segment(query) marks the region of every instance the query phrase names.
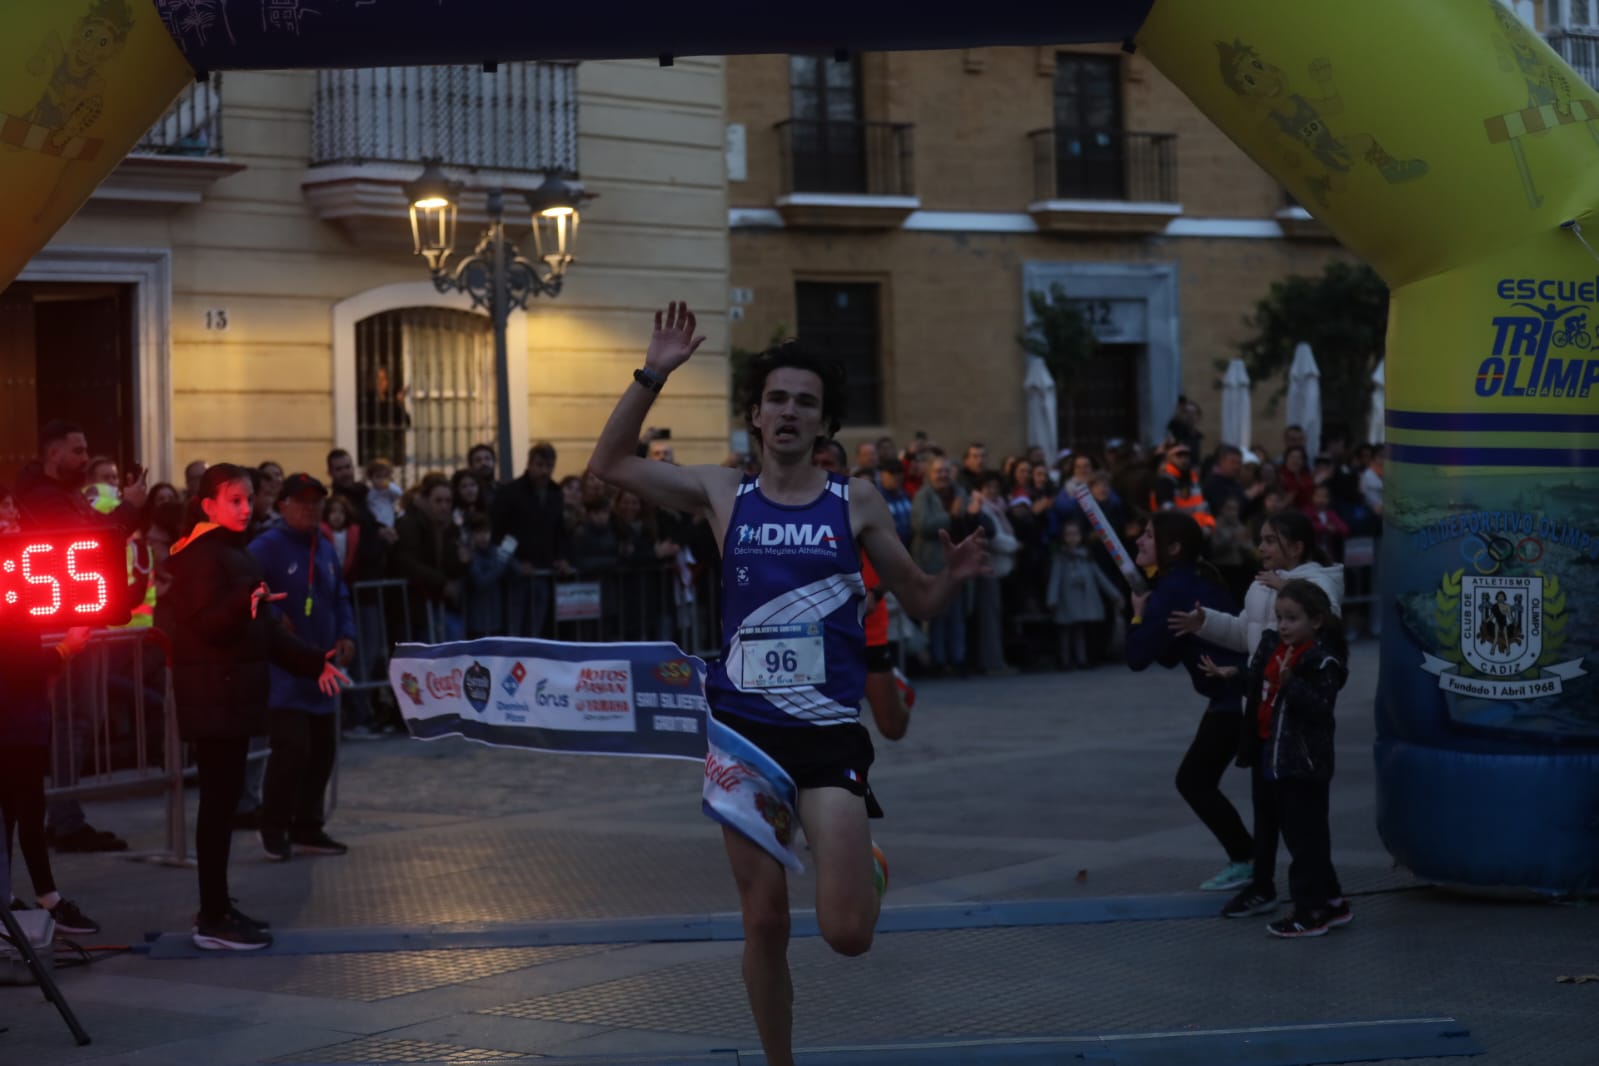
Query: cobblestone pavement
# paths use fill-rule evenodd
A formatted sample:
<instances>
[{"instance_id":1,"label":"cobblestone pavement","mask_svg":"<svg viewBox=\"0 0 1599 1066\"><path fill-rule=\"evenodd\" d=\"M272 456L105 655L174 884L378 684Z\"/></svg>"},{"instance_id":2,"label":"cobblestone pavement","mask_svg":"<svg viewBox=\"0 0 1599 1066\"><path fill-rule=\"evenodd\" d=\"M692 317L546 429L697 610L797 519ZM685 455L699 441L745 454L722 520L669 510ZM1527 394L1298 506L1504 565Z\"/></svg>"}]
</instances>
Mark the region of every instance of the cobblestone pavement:
<instances>
[{"instance_id":1,"label":"cobblestone pavement","mask_svg":"<svg viewBox=\"0 0 1599 1066\"><path fill-rule=\"evenodd\" d=\"M536 923L717 915L737 910L717 831L699 813L696 763L534 755L448 740L427 744L396 740L346 746L332 831L352 845L349 856L266 864L251 833L236 834L232 884L243 908L322 945L321 953L168 959L127 952L58 975L95 1043L80 1050L35 988L0 987L0 1063L451 1063L626 1054L634 1061L751 1062L724 1050L758 1048L740 984L738 942L708 939L577 944ZM868 956L844 960L813 937L793 943L797 1044L809 1047L961 1040L1018 1042L1077 1034L1185 1032L1452 1016L1485 1051L1479 1063L1599 1065L1599 984L1557 983L1557 976L1599 972L1599 908L1467 897L1420 884L1393 866L1376 837L1370 722L1377 649L1360 644L1340 714L1339 773L1333 788L1334 855L1357 914L1351 925L1317 941L1273 942L1262 919L1119 920L1019 926L1002 922L881 934ZM1074 904L1133 895L1184 902L1224 858L1175 793L1172 780L1200 707L1181 674L1107 669L924 684L909 738L880 745L872 779L889 815L873 829L891 860L890 907L1006 910L1035 900ZM195 902L193 871L102 854L56 856L58 881L106 927L95 944L143 946L149 933L187 930ZM90 805L91 820L153 850L161 843L163 807L154 800ZM1247 813L1247 778L1233 771L1224 786ZM810 876L793 881L795 908L810 905ZM387 929L392 950L363 950Z\"/></svg>"}]
</instances>

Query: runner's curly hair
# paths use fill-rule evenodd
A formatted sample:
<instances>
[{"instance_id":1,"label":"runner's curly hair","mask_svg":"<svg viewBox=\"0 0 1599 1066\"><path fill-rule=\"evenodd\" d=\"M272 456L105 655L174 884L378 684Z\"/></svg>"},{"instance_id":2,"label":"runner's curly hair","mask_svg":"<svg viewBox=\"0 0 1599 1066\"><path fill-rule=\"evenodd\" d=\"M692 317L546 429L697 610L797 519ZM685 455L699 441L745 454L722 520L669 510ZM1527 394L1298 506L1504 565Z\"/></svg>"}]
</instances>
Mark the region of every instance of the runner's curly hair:
<instances>
[{"instance_id":1,"label":"runner's curly hair","mask_svg":"<svg viewBox=\"0 0 1599 1066\"><path fill-rule=\"evenodd\" d=\"M774 345L749 362L744 369L737 391L751 437L759 443L760 433L753 423L753 413L759 407L767 379L773 371L785 368L795 368L816 374L822 382L822 411L826 433L818 437L818 442L832 438L842 426L840 418L845 402L846 376L841 365L801 347L798 341L790 339Z\"/></svg>"}]
</instances>

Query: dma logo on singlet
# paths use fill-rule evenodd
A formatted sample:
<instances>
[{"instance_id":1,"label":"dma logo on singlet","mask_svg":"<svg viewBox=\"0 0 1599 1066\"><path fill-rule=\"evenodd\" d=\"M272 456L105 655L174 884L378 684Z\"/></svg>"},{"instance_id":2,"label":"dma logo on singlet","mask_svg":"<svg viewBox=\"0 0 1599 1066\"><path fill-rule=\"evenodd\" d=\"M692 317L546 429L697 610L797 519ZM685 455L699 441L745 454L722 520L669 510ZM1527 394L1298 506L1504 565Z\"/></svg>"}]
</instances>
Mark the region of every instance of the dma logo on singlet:
<instances>
[{"instance_id":1,"label":"dma logo on singlet","mask_svg":"<svg viewBox=\"0 0 1599 1066\"><path fill-rule=\"evenodd\" d=\"M763 554L768 553L835 554L837 550L837 538L830 526L824 525L785 523L763 523L759 524L740 524L736 531L735 553Z\"/></svg>"}]
</instances>

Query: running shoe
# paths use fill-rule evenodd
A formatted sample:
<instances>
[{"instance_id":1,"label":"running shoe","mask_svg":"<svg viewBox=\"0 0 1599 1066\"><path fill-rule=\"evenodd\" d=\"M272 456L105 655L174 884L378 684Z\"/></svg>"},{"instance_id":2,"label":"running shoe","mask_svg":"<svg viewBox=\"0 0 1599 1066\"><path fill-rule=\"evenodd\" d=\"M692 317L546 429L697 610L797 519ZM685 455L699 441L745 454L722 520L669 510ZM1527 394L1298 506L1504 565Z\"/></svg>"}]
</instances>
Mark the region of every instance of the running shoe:
<instances>
[{"instance_id":1,"label":"running shoe","mask_svg":"<svg viewBox=\"0 0 1599 1066\"><path fill-rule=\"evenodd\" d=\"M290 843L286 834L274 831L263 830L257 833L265 855L268 861L277 862L286 862L292 857Z\"/></svg>"},{"instance_id":2,"label":"running shoe","mask_svg":"<svg viewBox=\"0 0 1599 1066\"><path fill-rule=\"evenodd\" d=\"M1323 909L1304 911L1296 909L1294 913L1287 917L1268 924L1267 931L1273 937L1289 939L1294 938L1322 936L1328 932L1330 911Z\"/></svg>"},{"instance_id":3,"label":"running shoe","mask_svg":"<svg viewBox=\"0 0 1599 1066\"><path fill-rule=\"evenodd\" d=\"M240 951L251 951L269 947L273 942L272 936L265 931L242 920L243 916L231 910L227 915L215 920L208 920L202 915L191 937L194 944L202 950L219 951L225 950Z\"/></svg>"},{"instance_id":4,"label":"running shoe","mask_svg":"<svg viewBox=\"0 0 1599 1066\"><path fill-rule=\"evenodd\" d=\"M1203 891L1229 891L1250 884L1253 878L1253 864L1249 862L1232 862L1218 873L1202 883L1198 888Z\"/></svg>"},{"instance_id":5,"label":"running shoe","mask_svg":"<svg viewBox=\"0 0 1599 1066\"><path fill-rule=\"evenodd\" d=\"M84 935L98 933L101 929L100 925L81 911L75 903L64 898L59 900L54 907L48 908L48 912L54 921L57 933Z\"/></svg>"},{"instance_id":6,"label":"running shoe","mask_svg":"<svg viewBox=\"0 0 1599 1066\"><path fill-rule=\"evenodd\" d=\"M1277 907L1277 898L1275 893L1263 893L1251 885L1243 888L1225 905L1221 912L1222 916L1230 918L1241 918L1270 912Z\"/></svg>"},{"instance_id":7,"label":"running shoe","mask_svg":"<svg viewBox=\"0 0 1599 1066\"><path fill-rule=\"evenodd\" d=\"M872 847L874 874L874 886L879 899L885 894L888 882L888 865L884 854L874 840Z\"/></svg>"},{"instance_id":8,"label":"running shoe","mask_svg":"<svg viewBox=\"0 0 1599 1066\"><path fill-rule=\"evenodd\" d=\"M345 855L348 851L348 846L329 837L321 828L313 829L290 830L289 841L295 851L302 854L319 855Z\"/></svg>"},{"instance_id":9,"label":"running shoe","mask_svg":"<svg viewBox=\"0 0 1599 1066\"><path fill-rule=\"evenodd\" d=\"M905 674L896 666L892 671L892 675L905 707L912 710L916 704L917 693Z\"/></svg>"},{"instance_id":10,"label":"running shoe","mask_svg":"<svg viewBox=\"0 0 1599 1066\"><path fill-rule=\"evenodd\" d=\"M1352 920L1352 912L1347 899L1340 898L1335 901L1329 902L1327 913L1327 927L1332 928L1340 927L1349 924Z\"/></svg>"}]
</instances>

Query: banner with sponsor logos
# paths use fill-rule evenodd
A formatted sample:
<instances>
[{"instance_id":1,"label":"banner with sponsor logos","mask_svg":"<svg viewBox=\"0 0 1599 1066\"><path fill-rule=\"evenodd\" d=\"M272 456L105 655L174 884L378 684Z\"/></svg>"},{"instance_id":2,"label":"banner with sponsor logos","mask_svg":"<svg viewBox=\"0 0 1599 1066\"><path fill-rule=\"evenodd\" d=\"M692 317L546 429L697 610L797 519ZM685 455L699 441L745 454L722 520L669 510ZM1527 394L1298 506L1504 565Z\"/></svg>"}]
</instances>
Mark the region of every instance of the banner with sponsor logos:
<instances>
[{"instance_id":1,"label":"banner with sponsor logos","mask_svg":"<svg viewBox=\"0 0 1599 1066\"><path fill-rule=\"evenodd\" d=\"M559 752L664 757L703 760L707 753L704 662L669 643L577 644L531 639L488 638L435 645L401 644L396 647L388 668L391 686L411 734L421 740L456 734L488 744Z\"/></svg>"},{"instance_id":2,"label":"banner with sponsor logos","mask_svg":"<svg viewBox=\"0 0 1599 1066\"><path fill-rule=\"evenodd\" d=\"M1599 95L1510 5L1494 0L1360 0L1286 8L1277 0L1157 0L1136 41L1146 55L1349 249L1368 260L1392 288L1387 339L1383 535L1379 553L1381 666L1377 695L1378 831L1395 858L1421 876L1444 882L1573 892L1599 880L1599 678L1599 252Z\"/></svg>"}]
</instances>

